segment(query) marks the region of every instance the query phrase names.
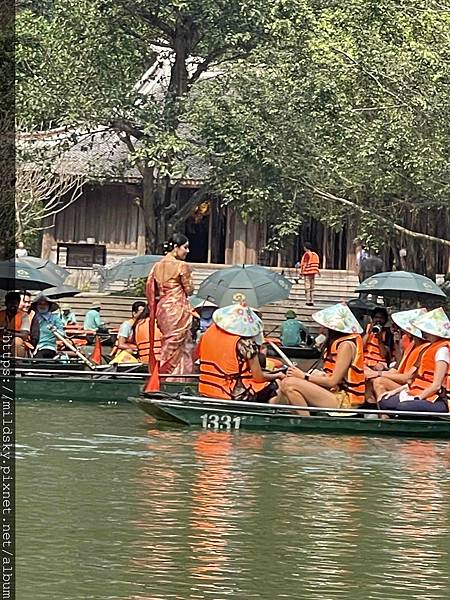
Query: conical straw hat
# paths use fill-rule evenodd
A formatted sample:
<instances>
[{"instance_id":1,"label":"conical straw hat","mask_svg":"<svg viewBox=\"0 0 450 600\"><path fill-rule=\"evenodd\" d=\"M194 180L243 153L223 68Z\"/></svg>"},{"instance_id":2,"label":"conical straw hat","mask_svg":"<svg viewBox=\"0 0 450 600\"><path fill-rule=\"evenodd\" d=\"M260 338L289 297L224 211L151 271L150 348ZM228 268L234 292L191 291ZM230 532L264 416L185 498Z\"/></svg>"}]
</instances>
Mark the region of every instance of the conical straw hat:
<instances>
[{"instance_id":1,"label":"conical straw hat","mask_svg":"<svg viewBox=\"0 0 450 600\"><path fill-rule=\"evenodd\" d=\"M317 323L329 329L340 332L349 334L356 333L361 334L363 330L359 323L349 308L346 303L342 302L328 307L313 314L312 317Z\"/></svg>"},{"instance_id":2,"label":"conical straw hat","mask_svg":"<svg viewBox=\"0 0 450 600\"><path fill-rule=\"evenodd\" d=\"M215 311L212 318L216 325L226 332L243 337L252 337L257 336L262 333L263 329L262 321L251 308L244 304L240 303L231 305L221 308Z\"/></svg>"},{"instance_id":3,"label":"conical straw hat","mask_svg":"<svg viewBox=\"0 0 450 600\"><path fill-rule=\"evenodd\" d=\"M441 338L450 339L450 320L441 306L424 314L415 320L413 324L422 331Z\"/></svg>"},{"instance_id":4,"label":"conical straw hat","mask_svg":"<svg viewBox=\"0 0 450 600\"><path fill-rule=\"evenodd\" d=\"M392 321L402 330L407 332L416 337L421 338L423 337L420 329L413 325L413 322L428 311L424 307L419 309L415 309L404 311L400 311L392 314L391 317Z\"/></svg>"}]
</instances>

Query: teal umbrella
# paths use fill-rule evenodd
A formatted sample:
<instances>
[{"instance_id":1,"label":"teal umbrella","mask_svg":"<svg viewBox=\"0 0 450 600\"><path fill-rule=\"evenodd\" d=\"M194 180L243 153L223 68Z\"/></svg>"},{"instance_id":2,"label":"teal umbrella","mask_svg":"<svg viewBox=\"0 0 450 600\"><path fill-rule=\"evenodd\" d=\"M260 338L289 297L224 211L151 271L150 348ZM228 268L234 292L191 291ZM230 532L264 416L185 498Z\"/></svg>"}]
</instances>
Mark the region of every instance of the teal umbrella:
<instances>
[{"instance_id":1,"label":"teal umbrella","mask_svg":"<svg viewBox=\"0 0 450 600\"><path fill-rule=\"evenodd\" d=\"M5 261L0 262L0 289L7 290L15 290L19 289L34 290L42 290L50 287L62 285L61 279L44 268L35 268L25 263L20 259L15 260Z\"/></svg>"},{"instance_id":2,"label":"teal umbrella","mask_svg":"<svg viewBox=\"0 0 450 600\"><path fill-rule=\"evenodd\" d=\"M237 301L236 295L242 294L245 298L246 303L253 308L257 308L266 304L288 298L292 285L290 281L280 274L265 267L254 265L236 265L231 267L218 270L204 280L198 289L197 296L213 302L222 307L232 304Z\"/></svg>"},{"instance_id":3,"label":"teal umbrella","mask_svg":"<svg viewBox=\"0 0 450 600\"><path fill-rule=\"evenodd\" d=\"M106 269L104 274L105 282L110 283L116 281L125 281L134 279L147 277L153 265L164 257L160 255L143 255L122 261L111 267Z\"/></svg>"},{"instance_id":4,"label":"teal umbrella","mask_svg":"<svg viewBox=\"0 0 450 600\"><path fill-rule=\"evenodd\" d=\"M418 300L445 300L446 296L444 292L439 288L437 284L425 276L414 273L403 271L395 271L375 274L364 281L356 288L356 292L371 294L384 297L392 298Z\"/></svg>"}]
</instances>

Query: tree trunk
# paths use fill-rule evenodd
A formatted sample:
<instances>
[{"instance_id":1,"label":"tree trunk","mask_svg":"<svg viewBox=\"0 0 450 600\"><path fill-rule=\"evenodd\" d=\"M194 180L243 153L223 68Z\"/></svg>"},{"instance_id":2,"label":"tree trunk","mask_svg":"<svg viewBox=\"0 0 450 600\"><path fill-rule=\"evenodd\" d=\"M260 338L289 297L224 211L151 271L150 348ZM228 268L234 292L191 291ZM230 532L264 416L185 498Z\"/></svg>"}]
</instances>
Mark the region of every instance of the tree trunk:
<instances>
[{"instance_id":1,"label":"tree trunk","mask_svg":"<svg viewBox=\"0 0 450 600\"><path fill-rule=\"evenodd\" d=\"M157 237L157 228L158 230L155 207L155 190L153 169L150 167L143 167L143 187L142 210L145 228L146 254L152 254L156 253Z\"/></svg>"}]
</instances>

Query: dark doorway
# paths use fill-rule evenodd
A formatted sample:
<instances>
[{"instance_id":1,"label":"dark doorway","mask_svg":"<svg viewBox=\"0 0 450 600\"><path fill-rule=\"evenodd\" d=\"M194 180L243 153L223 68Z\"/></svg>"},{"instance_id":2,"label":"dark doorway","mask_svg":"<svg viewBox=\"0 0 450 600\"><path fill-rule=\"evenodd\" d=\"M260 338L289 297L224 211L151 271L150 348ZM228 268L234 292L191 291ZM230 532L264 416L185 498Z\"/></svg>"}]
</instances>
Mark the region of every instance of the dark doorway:
<instances>
[{"instance_id":1,"label":"dark doorway","mask_svg":"<svg viewBox=\"0 0 450 600\"><path fill-rule=\"evenodd\" d=\"M201 220L197 220L193 217L188 218L185 223L185 235L188 237L190 250L187 261L192 262L204 263L208 262L208 244L209 220L210 216L204 216Z\"/></svg>"}]
</instances>

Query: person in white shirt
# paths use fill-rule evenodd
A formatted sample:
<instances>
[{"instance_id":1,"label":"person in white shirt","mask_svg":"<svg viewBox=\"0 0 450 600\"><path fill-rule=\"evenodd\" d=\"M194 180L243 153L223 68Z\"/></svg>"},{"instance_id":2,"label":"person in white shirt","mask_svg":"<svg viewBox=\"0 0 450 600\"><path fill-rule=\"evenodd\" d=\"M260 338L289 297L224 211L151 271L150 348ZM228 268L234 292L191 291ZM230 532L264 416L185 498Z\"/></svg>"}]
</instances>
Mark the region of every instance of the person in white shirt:
<instances>
[{"instance_id":1,"label":"person in white shirt","mask_svg":"<svg viewBox=\"0 0 450 600\"><path fill-rule=\"evenodd\" d=\"M17 245L17 247L15 251L15 256L16 258L20 258L28 256L28 252L25 247L23 242L21 241L19 241Z\"/></svg>"}]
</instances>

